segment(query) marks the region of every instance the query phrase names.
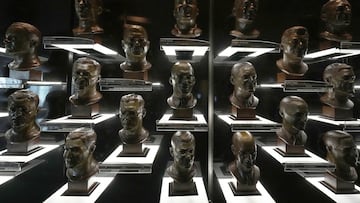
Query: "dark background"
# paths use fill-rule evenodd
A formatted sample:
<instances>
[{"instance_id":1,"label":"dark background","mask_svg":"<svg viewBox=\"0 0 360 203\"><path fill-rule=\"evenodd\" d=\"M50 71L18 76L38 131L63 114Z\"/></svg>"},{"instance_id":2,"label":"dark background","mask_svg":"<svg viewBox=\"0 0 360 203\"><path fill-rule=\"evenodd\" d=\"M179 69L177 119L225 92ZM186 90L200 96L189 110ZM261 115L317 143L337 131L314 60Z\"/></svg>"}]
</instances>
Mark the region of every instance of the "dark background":
<instances>
[{"instance_id":1,"label":"dark background","mask_svg":"<svg viewBox=\"0 0 360 203\"><path fill-rule=\"evenodd\" d=\"M117 175L114 181L105 193L99 198L98 202L159 202L161 179L170 156L168 152L169 141L173 132L160 133L155 131L155 123L169 108L166 102L172 91L168 81L172 64L160 50L159 40L163 37L172 37L170 32L175 22L172 14L174 1L168 0L103 0L104 11L99 18L100 25L104 28L103 45L110 47L122 53L121 45L123 17L127 15L143 16L150 20L146 26L151 44L147 59L152 65L150 72L150 81L161 82L164 86L151 92L138 93L144 97L147 114L144 120L144 126L153 134L164 134L164 139L151 175ZM307 27L310 37L309 51L317 50L319 46L320 18L320 9L327 0L259 0L259 9L255 23L260 33L260 39L279 43L283 31L289 27L299 25ZM28 22L38 28L44 36L72 36L72 29L76 26L77 21L72 0L4 0L0 7L0 46L7 28L12 23L18 21ZM60 148L44 156L46 163L27 172L0 186L0 202L42 202L66 182L62 157L62 149ZM258 164L262 172L261 181L277 202L330 201L309 185L295 173L285 174L275 162L259 149ZM199 14L197 22L203 33L198 39L209 40L210 25L214 28L212 49L215 55L231 44L232 37L228 34L233 27L232 8L234 0L214 0L214 9L212 13L213 22L209 22L209 0L198 0ZM214 65L215 111L227 111L230 107L228 98L232 91L232 86L229 81L231 66ZM95 157L101 162L120 142L116 132L122 127L118 119L114 119L95 129L99 135ZM44 66L50 66L50 80L60 80L70 83L71 64L68 60L66 52L45 50L40 47L39 54L50 59ZM279 123L278 108L279 101L288 94L279 89L257 89L255 94L261 100L256 113ZM198 63L192 64L195 70L196 84L193 92L199 100L196 109L207 117L208 89L208 60L206 56ZM209 126L215 130L214 160L227 163L233 159L230 150L231 131L227 125L216 119L215 126ZM251 60L257 71L259 84L274 82L277 70L275 63L277 59L281 58L281 54L268 54ZM319 123L309 121L306 130L309 138L307 148L323 156L324 154L320 139L322 133L333 128ZM54 112L54 117L69 113L67 98L70 92L60 91L44 103L44 109ZM207 133L194 133L197 143L196 160L201 162L204 180L207 181ZM101 111L105 113L117 113L121 96L128 92L102 92L104 96L100 103ZM360 41L360 2L356 0L352 0L352 23L349 30L353 37L353 41ZM309 65L309 70L305 77L314 80L322 80L322 72L326 66L335 61L325 61ZM297 95L303 97L310 106L311 113L320 112L320 93L299 93ZM119 64L102 64L102 77L121 76ZM217 202L225 202L215 181L213 194L210 198ZM345 62L353 66L357 76L360 77L358 73L359 56L338 62ZM6 98L11 91L2 92L0 109L6 110ZM0 57L1 65L5 70L10 58ZM356 104L353 115L358 118L359 110ZM355 104L359 103L358 92L353 99ZM50 114L44 113L45 117Z\"/></svg>"}]
</instances>

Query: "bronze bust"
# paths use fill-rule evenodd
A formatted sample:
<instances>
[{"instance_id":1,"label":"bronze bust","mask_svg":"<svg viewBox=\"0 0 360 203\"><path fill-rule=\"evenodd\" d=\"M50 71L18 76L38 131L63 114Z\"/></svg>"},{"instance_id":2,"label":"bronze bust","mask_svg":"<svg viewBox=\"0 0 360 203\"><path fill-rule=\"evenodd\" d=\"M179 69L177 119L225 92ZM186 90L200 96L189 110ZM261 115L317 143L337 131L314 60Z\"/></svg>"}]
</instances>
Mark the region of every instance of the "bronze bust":
<instances>
[{"instance_id":1,"label":"bronze bust","mask_svg":"<svg viewBox=\"0 0 360 203\"><path fill-rule=\"evenodd\" d=\"M174 183L185 184L192 184L193 182L192 178L194 177L195 173L194 159L195 151L195 138L191 132L187 131L178 131L171 137L171 142L170 153L174 160L173 164L166 169L167 174L174 179Z\"/></svg>"},{"instance_id":2,"label":"bronze bust","mask_svg":"<svg viewBox=\"0 0 360 203\"><path fill-rule=\"evenodd\" d=\"M307 72L308 68L307 64L302 61L308 49L309 34L306 28L302 26L295 26L289 28L285 30L282 36L280 48L282 49L283 53L283 58L276 61L276 63L278 68L287 75L294 76L303 76Z\"/></svg>"},{"instance_id":3,"label":"bronze bust","mask_svg":"<svg viewBox=\"0 0 360 203\"><path fill-rule=\"evenodd\" d=\"M30 24L22 22L15 22L7 28L4 41L6 52L13 56L14 60L8 64L9 69L13 70L22 71L26 71L38 67L40 64L40 60L37 54L37 47L40 45L41 35L40 31L37 28Z\"/></svg>"},{"instance_id":4,"label":"bronze bust","mask_svg":"<svg viewBox=\"0 0 360 203\"><path fill-rule=\"evenodd\" d=\"M234 85L234 90L231 96L230 95L230 100L231 104L237 108L255 108L258 104L258 98L254 94L257 84L257 76L256 71L253 65L248 62L243 63L238 63L233 66L231 72L230 82Z\"/></svg>"},{"instance_id":5,"label":"bronze bust","mask_svg":"<svg viewBox=\"0 0 360 203\"><path fill-rule=\"evenodd\" d=\"M338 42L343 41L352 41L352 36L348 32L348 28L351 23L351 18L352 14L351 7L350 3L346 0L330 0L324 4L321 10L321 19L324 23L324 31L320 33L320 37L326 39L330 41L334 41Z\"/></svg>"},{"instance_id":6,"label":"bronze bust","mask_svg":"<svg viewBox=\"0 0 360 203\"><path fill-rule=\"evenodd\" d=\"M257 148L255 142L255 140L249 131L243 131L241 132L237 132L233 134L232 139L231 151L235 157L235 161L231 162L228 168L232 175L236 178L237 182L236 191L241 192L251 192L256 191L256 184L260 177L260 172L259 168L255 164L257 153Z\"/></svg>"},{"instance_id":7,"label":"bronze bust","mask_svg":"<svg viewBox=\"0 0 360 203\"><path fill-rule=\"evenodd\" d=\"M279 113L282 118L282 126L276 133L279 139L282 139L286 143L290 145L305 145L307 140L307 136L304 131L307 120L308 112L308 106L306 102L301 98L297 96L287 96L282 99L280 103Z\"/></svg>"},{"instance_id":8,"label":"bronze bust","mask_svg":"<svg viewBox=\"0 0 360 203\"><path fill-rule=\"evenodd\" d=\"M356 167L359 163L359 153L354 141L351 135L343 131L337 130L329 131L324 134L323 140L326 147L327 153L326 157L328 161L335 164L335 172L332 173L336 175L336 177L345 181L349 181L353 183L357 180L358 176L356 171L354 167Z\"/></svg>"},{"instance_id":9,"label":"bronze bust","mask_svg":"<svg viewBox=\"0 0 360 203\"><path fill-rule=\"evenodd\" d=\"M176 62L173 66L171 70L171 77L169 78L169 82L172 86L173 88L173 92L171 96L167 100L167 102L172 109L192 108L196 105L197 101L194 97L192 93L193 86L194 86L196 81L195 80L194 71L190 63L182 61L178 62Z\"/></svg>"},{"instance_id":10,"label":"bronze bust","mask_svg":"<svg viewBox=\"0 0 360 203\"><path fill-rule=\"evenodd\" d=\"M176 22L175 26L171 31L174 36L188 38L192 38L200 36L202 30L198 28L196 23L196 19L199 12L199 10L197 6L197 0L174 0L174 7L173 14L176 20Z\"/></svg>"},{"instance_id":11,"label":"bronze bust","mask_svg":"<svg viewBox=\"0 0 360 203\"><path fill-rule=\"evenodd\" d=\"M10 143L21 143L25 142L39 138L40 134L40 128L36 121L36 117L38 112L39 96L32 91L23 89L24 90L19 90L11 94L8 99L8 106L9 116L11 120L11 128L6 132L5 136L9 144Z\"/></svg>"},{"instance_id":12,"label":"bronze bust","mask_svg":"<svg viewBox=\"0 0 360 203\"><path fill-rule=\"evenodd\" d=\"M254 39L258 37L260 33L254 26L254 21L256 17L257 13L258 5L258 0L235 0L234 2L233 11L233 15L235 18L235 29L230 32L231 35L237 38L244 39Z\"/></svg>"},{"instance_id":13,"label":"bronze bust","mask_svg":"<svg viewBox=\"0 0 360 203\"><path fill-rule=\"evenodd\" d=\"M98 17L102 12L102 1L100 0L74 0L75 6L75 10L78 17L79 22L78 23L78 27L74 28L72 33L76 36L90 34L98 34L103 33L103 28L101 28L98 24Z\"/></svg>"},{"instance_id":14,"label":"bronze bust","mask_svg":"<svg viewBox=\"0 0 360 203\"><path fill-rule=\"evenodd\" d=\"M126 61L120 65L121 69L127 71L142 71L151 68L151 64L147 61L146 57L150 44L147 33L144 27L139 25L125 24L123 38L122 42L122 46L126 56Z\"/></svg>"},{"instance_id":15,"label":"bronze bust","mask_svg":"<svg viewBox=\"0 0 360 203\"><path fill-rule=\"evenodd\" d=\"M70 132L67 136L65 141L64 150L63 156L65 161L65 165L67 169L66 174L70 182L77 181L86 181L93 175L98 172L99 168L98 162L93 158L93 154L95 150L96 146L96 140L97 136L93 129L87 128L79 128Z\"/></svg>"},{"instance_id":16,"label":"bronze bust","mask_svg":"<svg viewBox=\"0 0 360 203\"><path fill-rule=\"evenodd\" d=\"M354 89L355 75L352 66L342 63L334 63L329 65L325 69L323 73L323 78L325 82L333 87L328 90L321 98L321 102L330 106L334 108L345 109L353 109L354 103L348 98L354 95Z\"/></svg>"},{"instance_id":17,"label":"bronze bust","mask_svg":"<svg viewBox=\"0 0 360 203\"><path fill-rule=\"evenodd\" d=\"M128 94L121 97L120 104L119 116L120 116L121 123L123 127L118 133L121 139L124 144L137 144L142 143L148 138L149 134L147 130L142 125L143 121L143 117L145 117L146 113L144 106L144 101L141 95L132 94Z\"/></svg>"},{"instance_id":18,"label":"bronze bust","mask_svg":"<svg viewBox=\"0 0 360 203\"><path fill-rule=\"evenodd\" d=\"M73 65L73 71L72 76L74 92L69 98L70 102L76 106L88 106L96 103L102 98L102 94L97 91L97 84L100 79L101 68L100 64L96 61L90 58L83 57L76 60Z\"/></svg>"}]
</instances>

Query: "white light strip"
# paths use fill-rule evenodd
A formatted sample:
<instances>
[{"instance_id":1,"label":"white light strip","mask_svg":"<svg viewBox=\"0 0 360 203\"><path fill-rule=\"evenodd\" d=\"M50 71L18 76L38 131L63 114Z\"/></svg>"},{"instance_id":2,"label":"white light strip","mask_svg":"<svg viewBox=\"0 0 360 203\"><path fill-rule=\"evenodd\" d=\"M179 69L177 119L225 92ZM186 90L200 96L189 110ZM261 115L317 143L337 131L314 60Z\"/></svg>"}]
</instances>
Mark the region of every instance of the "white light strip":
<instances>
[{"instance_id":1,"label":"white light strip","mask_svg":"<svg viewBox=\"0 0 360 203\"><path fill-rule=\"evenodd\" d=\"M274 84L260 84L259 87L262 88L283 88L283 87L282 83L276 83Z\"/></svg>"},{"instance_id":2,"label":"white light strip","mask_svg":"<svg viewBox=\"0 0 360 203\"><path fill-rule=\"evenodd\" d=\"M67 84L63 82L59 82L43 81L27 81L26 83L29 85L64 85Z\"/></svg>"},{"instance_id":3,"label":"white light strip","mask_svg":"<svg viewBox=\"0 0 360 203\"><path fill-rule=\"evenodd\" d=\"M0 52L2 53L6 53L6 49L1 47L0 48Z\"/></svg>"},{"instance_id":4,"label":"white light strip","mask_svg":"<svg viewBox=\"0 0 360 203\"><path fill-rule=\"evenodd\" d=\"M8 117L8 112L0 112L0 117Z\"/></svg>"},{"instance_id":5,"label":"white light strip","mask_svg":"<svg viewBox=\"0 0 360 203\"><path fill-rule=\"evenodd\" d=\"M118 55L118 53L117 52L110 49L97 43L93 45L93 49L97 51L106 55Z\"/></svg>"},{"instance_id":6,"label":"white light strip","mask_svg":"<svg viewBox=\"0 0 360 203\"><path fill-rule=\"evenodd\" d=\"M354 89L360 89L360 85L356 85L355 84Z\"/></svg>"},{"instance_id":7,"label":"white light strip","mask_svg":"<svg viewBox=\"0 0 360 203\"><path fill-rule=\"evenodd\" d=\"M206 46L162 46L163 51L164 51L167 56L176 56L176 51L193 51L193 55L191 56L204 56L207 51L208 51L208 47Z\"/></svg>"},{"instance_id":8,"label":"white light strip","mask_svg":"<svg viewBox=\"0 0 360 203\"><path fill-rule=\"evenodd\" d=\"M82 55L89 55L88 53L78 50L80 47L84 47L81 49L84 49L85 47L84 45L72 45L56 44L52 44L52 46L58 47L58 48L66 50L70 52L71 52ZM91 48L94 46L92 45L86 45L86 49L87 48Z\"/></svg>"},{"instance_id":9,"label":"white light strip","mask_svg":"<svg viewBox=\"0 0 360 203\"><path fill-rule=\"evenodd\" d=\"M161 86L161 83L159 82L155 82L157 83L152 83L153 86Z\"/></svg>"},{"instance_id":10,"label":"white light strip","mask_svg":"<svg viewBox=\"0 0 360 203\"><path fill-rule=\"evenodd\" d=\"M275 50L275 48L261 48L243 47L232 47L230 46L218 54L218 56L223 57L229 57L238 52L250 52L252 53L247 56L249 57L256 57L271 51Z\"/></svg>"},{"instance_id":11,"label":"white light strip","mask_svg":"<svg viewBox=\"0 0 360 203\"><path fill-rule=\"evenodd\" d=\"M332 48L328 49L316 52L309 54L307 54L303 57L307 59L312 59L327 56L325 55L329 55L334 54L339 52L339 49L337 48Z\"/></svg>"}]
</instances>

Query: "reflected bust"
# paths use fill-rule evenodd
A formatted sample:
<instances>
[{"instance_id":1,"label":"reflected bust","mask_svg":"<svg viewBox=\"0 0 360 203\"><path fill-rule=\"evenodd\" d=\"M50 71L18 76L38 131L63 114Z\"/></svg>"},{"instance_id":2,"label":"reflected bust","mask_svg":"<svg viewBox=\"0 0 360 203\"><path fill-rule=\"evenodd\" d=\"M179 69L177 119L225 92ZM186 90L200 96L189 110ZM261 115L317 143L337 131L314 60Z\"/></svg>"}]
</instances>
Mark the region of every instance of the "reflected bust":
<instances>
[{"instance_id":1,"label":"reflected bust","mask_svg":"<svg viewBox=\"0 0 360 203\"><path fill-rule=\"evenodd\" d=\"M334 108L345 109L353 109L354 103L348 98L353 96L354 92L354 88L355 76L352 66L342 63L335 63L328 65L325 69L323 73L323 78L325 82L334 88L329 88L328 92L324 93L326 94L321 97L321 102L330 106Z\"/></svg>"},{"instance_id":2,"label":"reflected bust","mask_svg":"<svg viewBox=\"0 0 360 203\"><path fill-rule=\"evenodd\" d=\"M259 102L258 98L254 96L254 94L257 84L257 76L256 71L253 65L248 62L243 63L238 63L233 66L231 72L230 82L234 85L234 91L230 97L230 101L232 105L240 109L243 108L256 108Z\"/></svg>"},{"instance_id":3,"label":"reflected bust","mask_svg":"<svg viewBox=\"0 0 360 203\"><path fill-rule=\"evenodd\" d=\"M36 123L36 119L38 111L39 99L38 95L33 92L29 90L19 90L11 94L8 98L8 110L11 123L11 128L6 132L5 136L8 142L13 142L20 143L29 141L38 138L40 135L40 126Z\"/></svg>"},{"instance_id":4,"label":"reflected bust","mask_svg":"<svg viewBox=\"0 0 360 203\"><path fill-rule=\"evenodd\" d=\"M307 136L304 130L306 125L308 113L308 106L306 102L301 98L297 96L287 96L281 100L279 109L279 113L282 118L282 127L276 132L277 136L285 142L290 145L305 145L307 140Z\"/></svg>"},{"instance_id":5,"label":"reflected bust","mask_svg":"<svg viewBox=\"0 0 360 203\"><path fill-rule=\"evenodd\" d=\"M144 107L144 101L141 95L133 94L129 94L121 97L120 104L119 116L120 116L121 123L123 127L118 133L121 139L124 144L137 144L142 143L146 140L149 135L148 131L143 127L142 122L143 124L143 119L146 115L146 111Z\"/></svg>"},{"instance_id":6,"label":"reflected bust","mask_svg":"<svg viewBox=\"0 0 360 203\"><path fill-rule=\"evenodd\" d=\"M235 18L235 30L231 31L231 35L238 38L243 39L254 39L258 37L260 33L259 32L254 26L254 21L256 17L257 13L258 5L258 0L235 0L234 3L233 10L233 14Z\"/></svg>"},{"instance_id":7,"label":"reflected bust","mask_svg":"<svg viewBox=\"0 0 360 203\"><path fill-rule=\"evenodd\" d=\"M358 177L355 167L359 165L359 153L352 136L346 132L338 130L329 131L324 134L323 140L326 147L327 153L327 160L330 162L335 164L335 172L332 173L336 175L336 177L341 179L345 181L355 182Z\"/></svg>"},{"instance_id":8,"label":"reflected bust","mask_svg":"<svg viewBox=\"0 0 360 203\"><path fill-rule=\"evenodd\" d=\"M98 17L102 12L102 0L74 0L75 6L75 10L79 20L78 25L79 26L73 29L73 33L75 36L85 34L98 34L103 33L103 28L101 28L98 24Z\"/></svg>"},{"instance_id":9,"label":"reflected bust","mask_svg":"<svg viewBox=\"0 0 360 203\"><path fill-rule=\"evenodd\" d=\"M121 69L131 71L140 71L149 69L152 65L147 61L146 56L149 49L150 43L148 39L148 35L144 27L137 25L125 24L124 29L124 33L122 42L122 46L126 56L126 61L120 65Z\"/></svg>"},{"instance_id":10,"label":"reflected bust","mask_svg":"<svg viewBox=\"0 0 360 203\"><path fill-rule=\"evenodd\" d=\"M306 28L302 26L295 26L289 28L285 30L282 36L281 41L280 47L283 52L283 58L278 60L276 63L278 68L283 72L288 75L295 76L303 76L307 72L308 68L307 64L302 61L308 49L309 34Z\"/></svg>"},{"instance_id":11,"label":"reflected bust","mask_svg":"<svg viewBox=\"0 0 360 203\"><path fill-rule=\"evenodd\" d=\"M40 45L41 35L40 31L37 28L30 24L22 22L15 22L7 28L4 41L6 53L11 54L14 58L14 60L8 64L9 69L14 70L22 71L26 71L36 67L40 66L40 60L37 54L37 47Z\"/></svg>"},{"instance_id":12,"label":"reflected bust","mask_svg":"<svg viewBox=\"0 0 360 203\"><path fill-rule=\"evenodd\" d=\"M100 79L101 67L99 63L91 58L84 57L76 60L73 65L73 74L72 76L74 92L69 98L70 102L76 106L86 106L94 104L98 102L102 98L102 94L97 91L97 84Z\"/></svg>"},{"instance_id":13,"label":"reflected bust","mask_svg":"<svg viewBox=\"0 0 360 203\"><path fill-rule=\"evenodd\" d=\"M93 154L95 150L96 146L96 140L97 136L93 129L87 128L79 128L70 132L67 136L65 141L64 150L63 156L65 161L65 165L67 169L66 174L70 182L77 181L85 181L98 172L99 168L98 162L93 158Z\"/></svg>"},{"instance_id":14,"label":"reflected bust","mask_svg":"<svg viewBox=\"0 0 360 203\"><path fill-rule=\"evenodd\" d=\"M249 131L243 131L241 132L237 132L233 134L232 141L231 150L236 159L232 162L231 162L228 168L231 173L237 180L237 185L236 190L240 192L247 192L256 191L256 184L260 177L260 172L259 168L255 164L257 153L257 148L255 142L255 140Z\"/></svg>"},{"instance_id":15,"label":"reflected bust","mask_svg":"<svg viewBox=\"0 0 360 203\"><path fill-rule=\"evenodd\" d=\"M324 31L320 33L320 37L332 41L338 41L336 42L345 41L352 41L352 36L348 32L348 28L351 23L352 12L350 3L346 0L330 0L323 5L321 12L321 19L324 23Z\"/></svg>"},{"instance_id":16,"label":"reflected bust","mask_svg":"<svg viewBox=\"0 0 360 203\"><path fill-rule=\"evenodd\" d=\"M172 109L192 108L196 105L197 101L197 99L193 96L192 92L193 86L194 86L196 81L195 80L194 71L190 63L182 61L178 62L176 62L173 66L171 70L171 77L169 78L169 82L172 86L173 88L173 92L171 96L167 100L167 102Z\"/></svg>"},{"instance_id":17,"label":"reflected bust","mask_svg":"<svg viewBox=\"0 0 360 203\"><path fill-rule=\"evenodd\" d=\"M174 160L173 164L169 167L168 167L166 171L169 176L173 178L175 183L193 183L192 179L196 173L194 164L195 148L195 138L191 132L187 131L178 131L171 137L171 142L170 153Z\"/></svg>"},{"instance_id":18,"label":"reflected bust","mask_svg":"<svg viewBox=\"0 0 360 203\"><path fill-rule=\"evenodd\" d=\"M197 6L197 0L175 0L174 3L174 9L173 14L176 20L176 22L175 27L171 30L172 34L178 37L192 38L200 36L202 30L198 28L196 22L197 17L199 12L199 10Z\"/></svg>"}]
</instances>

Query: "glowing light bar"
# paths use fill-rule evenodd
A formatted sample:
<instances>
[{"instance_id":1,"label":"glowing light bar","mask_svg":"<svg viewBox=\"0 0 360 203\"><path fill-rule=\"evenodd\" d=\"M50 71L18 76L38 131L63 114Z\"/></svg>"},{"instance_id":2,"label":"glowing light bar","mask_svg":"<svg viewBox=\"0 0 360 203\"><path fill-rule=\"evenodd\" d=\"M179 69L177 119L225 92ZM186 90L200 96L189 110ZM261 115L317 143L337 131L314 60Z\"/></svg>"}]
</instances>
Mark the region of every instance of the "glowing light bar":
<instances>
[{"instance_id":1,"label":"glowing light bar","mask_svg":"<svg viewBox=\"0 0 360 203\"><path fill-rule=\"evenodd\" d=\"M6 49L1 47L0 48L0 52L2 53L6 53Z\"/></svg>"},{"instance_id":2,"label":"glowing light bar","mask_svg":"<svg viewBox=\"0 0 360 203\"><path fill-rule=\"evenodd\" d=\"M208 51L208 47L206 46L162 46L163 51L164 51L167 56L176 56L176 51L193 51L193 55L191 56L204 56L207 51Z\"/></svg>"},{"instance_id":3,"label":"glowing light bar","mask_svg":"<svg viewBox=\"0 0 360 203\"><path fill-rule=\"evenodd\" d=\"M82 49L92 49L101 53L105 55L118 55L118 53L104 46L97 43L93 44L52 44L52 46L72 52L81 55L90 55L90 54L83 51L80 50Z\"/></svg>"},{"instance_id":4,"label":"glowing light bar","mask_svg":"<svg viewBox=\"0 0 360 203\"><path fill-rule=\"evenodd\" d=\"M26 83L29 85L42 85L46 86L59 85L65 85L67 84L63 82L59 82L45 81L27 81Z\"/></svg>"},{"instance_id":5,"label":"glowing light bar","mask_svg":"<svg viewBox=\"0 0 360 203\"><path fill-rule=\"evenodd\" d=\"M1 118L4 117L8 117L8 112L0 112L0 116Z\"/></svg>"},{"instance_id":6,"label":"glowing light bar","mask_svg":"<svg viewBox=\"0 0 360 203\"><path fill-rule=\"evenodd\" d=\"M153 86L161 86L161 83L159 82L155 82L157 83L152 83Z\"/></svg>"},{"instance_id":7,"label":"glowing light bar","mask_svg":"<svg viewBox=\"0 0 360 203\"><path fill-rule=\"evenodd\" d=\"M261 84L257 87L264 88L283 88L283 85L280 83L276 83L274 84Z\"/></svg>"},{"instance_id":8,"label":"glowing light bar","mask_svg":"<svg viewBox=\"0 0 360 203\"><path fill-rule=\"evenodd\" d=\"M118 52L112 50L108 48L97 43L95 43L93 47L93 49L97 51L106 55L118 55Z\"/></svg>"},{"instance_id":9,"label":"glowing light bar","mask_svg":"<svg viewBox=\"0 0 360 203\"><path fill-rule=\"evenodd\" d=\"M360 50L354 49L343 49L335 48L332 48L328 49L312 53L308 54L304 56L304 59L315 59L317 58L329 56L333 54L343 54L341 55L328 58L330 59L338 59L352 56L359 55L360 55Z\"/></svg>"},{"instance_id":10,"label":"glowing light bar","mask_svg":"<svg viewBox=\"0 0 360 203\"><path fill-rule=\"evenodd\" d=\"M218 54L218 56L223 57L229 57L235 54L235 53L242 52L247 52L252 53L247 56L248 57L256 57L272 51L276 49L274 48L261 48L243 47L234 47L230 46Z\"/></svg>"}]
</instances>

